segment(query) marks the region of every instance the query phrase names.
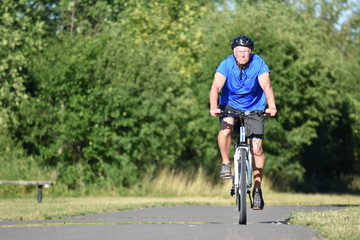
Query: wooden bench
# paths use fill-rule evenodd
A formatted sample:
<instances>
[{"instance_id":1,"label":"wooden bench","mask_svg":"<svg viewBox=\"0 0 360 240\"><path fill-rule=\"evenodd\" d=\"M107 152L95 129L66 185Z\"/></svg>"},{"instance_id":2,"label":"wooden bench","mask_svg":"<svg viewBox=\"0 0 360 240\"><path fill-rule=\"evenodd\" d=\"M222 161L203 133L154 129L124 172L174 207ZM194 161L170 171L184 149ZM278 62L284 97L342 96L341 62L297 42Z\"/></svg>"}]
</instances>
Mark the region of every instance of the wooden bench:
<instances>
[{"instance_id":1,"label":"wooden bench","mask_svg":"<svg viewBox=\"0 0 360 240\"><path fill-rule=\"evenodd\" d=\"M22 185L37 185L38 187L38 203L41 203L42 201L42 190L43 186L46 187L51 186L49 185L54 185L57 183L53 181L22 181L4 180L0 180L0 184L5 184Z\"/></svg>"}]
</instances>

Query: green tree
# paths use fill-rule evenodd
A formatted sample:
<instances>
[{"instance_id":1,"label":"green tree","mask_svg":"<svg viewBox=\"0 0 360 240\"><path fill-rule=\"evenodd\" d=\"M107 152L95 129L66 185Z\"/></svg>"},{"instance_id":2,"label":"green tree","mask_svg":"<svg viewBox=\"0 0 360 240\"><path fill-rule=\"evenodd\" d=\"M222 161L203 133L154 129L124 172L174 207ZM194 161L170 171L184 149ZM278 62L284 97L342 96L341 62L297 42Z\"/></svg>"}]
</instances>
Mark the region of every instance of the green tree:
<instances>
[{"instance_id":1,"label":"green tree","mask_svg":"<svg viewBox=\"0 0 360 240\"><path fill-rule=\"evenodd\" d=\"M307 169L306 178L310 180L307 188L314 191L315 189L325 191L342 191L347 190L343 187L352 184L348 182L354 181L353 176L358 175L360 170L358 148L359 150L358 111L359 101L358 86L355 82L357 78L355 72L359 71L359 61L356 60L359 50L358 34L359 24L356 19L358 19L356 11L360 11L358 1L335 1L307 1L305 5L307 9L312 8L316 10L311 13L317 24L317 29L320 37L324 43L329 49L336 50L337 57L332 61L334 66L331 74L334 80L331 86L337 94L334 100L334 108L337 112L338 117L324 119L323 123L317 128L318 136L306 150L302 159L303 166ZM340 16L346 13L348 21L340 23ZM353 14L347 13L344 11L352 9ZM327 55L331 51L326 51Z\"/></svg>"},{"instance_id":2,"label":"green tree","mask_svg":"<svg viewBox=\"0 0 360 240\"><path fill-rule=\"evenodd\" d=\"M58 33L67 32L71 34L78 34L89 35L100 32L107 28L112 22L116 22L121 20L120 14L127 8L131 1L123 0L96 0L98 1L90 0L60 0L54 7L55 12L54 14L55 18L54 19L56 24L53 30Z\"/></svg>"},{"instance_id":3,"label":"green tree","mask_svg":"<svg viewBox=\"0 0 360 240\"><path fill-rule=\"evenodd\" d=\"M122 12L123 21L119 23L112 22L104 32L85 35L64 33L55 40L50 42L52 47L34 59L29 74L31 78L28 82L31 87L31 100L21 105L21 116L27 119L17 130L19 138L30 155L39 157L47 165L57 167L61 181L71 187L93 183L112 186L126 186L135 182L138 175L148 171L154 171L163 165L172 166L178 165L182 166L202 164L199 162L192 163L187 149L192 149L194 130L191 113L200 114L192 109L196 105L195 96L190 87L191 81L191 71L201 49L198 35L191 36L190 27L205 14L207 6L201 3L169 1L165 3L161 2L134 3Z\"/></svg>"},{"instance_id":4,"label":"green tree","mask_svg":"<svg viewBox=\"0 0 360 240\"><path fill-rule=\"evenodd\" d=\"M29 58L43 49L47 45L44 39L47 34L47 22L52 10L50 6L51 1L21 1L3 0L0 5L0 34L1 38L0 45L0 138L0 160L2 168L0 173L3 177L7 176L11 177L8 172L9 168L6 167L11 160L14 164L18 161L28 161L34 164L33 160L27 159L19 144L14 139L15 130L21 121L18 117L19 106L28 100L29 95L26 89L26 83L28 75ZM12 171L19 172L20 177L29 176L22 171ZM18 164L20 170L23 165ZM25 162L24 165L29 166Z\"/></svg>"}]
</instances>

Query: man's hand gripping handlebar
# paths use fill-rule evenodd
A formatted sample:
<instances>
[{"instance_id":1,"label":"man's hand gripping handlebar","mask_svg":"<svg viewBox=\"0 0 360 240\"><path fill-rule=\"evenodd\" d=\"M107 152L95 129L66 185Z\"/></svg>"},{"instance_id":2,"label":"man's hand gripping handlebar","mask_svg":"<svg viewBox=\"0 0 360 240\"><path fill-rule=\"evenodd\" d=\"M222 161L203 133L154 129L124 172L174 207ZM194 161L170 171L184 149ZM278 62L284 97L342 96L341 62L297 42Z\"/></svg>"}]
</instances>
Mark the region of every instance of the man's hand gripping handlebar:
<instances>
[{"instance_id":1,"label":"man's hand gripping handlebar","mask_svg":"<svg viewBox=\"0 0 360 240\"><path fill-rule=\"evenodd\" d=\"M223 112L221 109L213 109L215 110L210 110L209 115L216 117L222 116Z\"/></svg>"}]
</instances>

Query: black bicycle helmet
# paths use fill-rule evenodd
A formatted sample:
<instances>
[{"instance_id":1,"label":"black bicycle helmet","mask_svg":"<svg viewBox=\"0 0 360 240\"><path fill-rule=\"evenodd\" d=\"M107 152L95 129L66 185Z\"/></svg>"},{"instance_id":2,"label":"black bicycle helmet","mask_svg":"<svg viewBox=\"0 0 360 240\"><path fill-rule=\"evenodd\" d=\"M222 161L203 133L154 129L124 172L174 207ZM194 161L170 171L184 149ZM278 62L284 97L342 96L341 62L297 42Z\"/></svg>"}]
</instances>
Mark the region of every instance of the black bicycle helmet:
<instances>
[{"instance_id":1,"label":"black bicycle helmet","mask_svg":"<svg viewBox=\"0 0 360 240\"><path fill-rule=\"evenodd\" d=\"M249 37L245 35L240 35L236 37L231 41L231 45L232 51L235 47L240 46L244 46L248 47L252 50L254 49L254 45L253 40Z\"/></svg>"}]
</instances>

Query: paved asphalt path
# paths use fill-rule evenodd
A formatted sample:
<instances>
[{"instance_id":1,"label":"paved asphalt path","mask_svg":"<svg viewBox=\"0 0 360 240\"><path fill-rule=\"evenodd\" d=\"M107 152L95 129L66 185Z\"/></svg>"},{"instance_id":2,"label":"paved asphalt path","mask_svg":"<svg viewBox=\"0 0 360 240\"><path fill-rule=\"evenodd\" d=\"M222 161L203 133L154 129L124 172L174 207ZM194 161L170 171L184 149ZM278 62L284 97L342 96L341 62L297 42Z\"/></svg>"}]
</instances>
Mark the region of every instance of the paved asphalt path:
<instances>
[{"instance_id":1,"label":"paved asphalt path","mask_svg":"<svg viewBox=\"0 0 360 240\"><path fill-rule=\"evenodd\" d=\"M340 207L268 206L262 211L254 211L248 208L248 225L238 225L238 215L235 207L203 206L185 206L183 207L164 207L122 211L99 214L79 216L60 220L32 221L6 221L0 222L0 240L99 240L111 240L115 239L128 240L183 240L187 239L196 240L220 240L235 239L260 240L319 239L318 234L310 228L303 226L286 224L285 220L292 211L320 211L338 209L342 208Z\"/></svg>"}]
</instances>

